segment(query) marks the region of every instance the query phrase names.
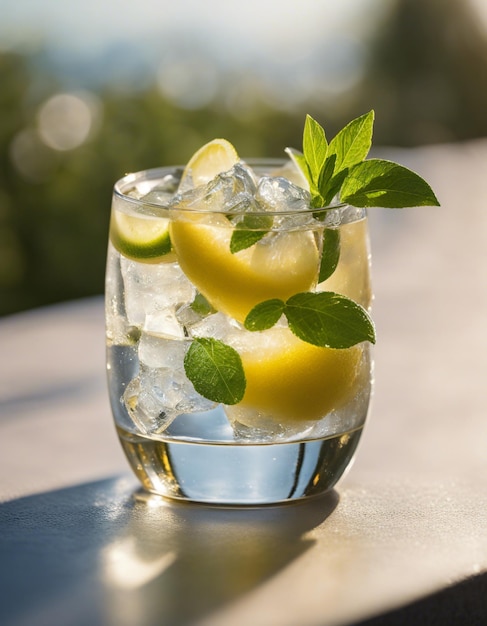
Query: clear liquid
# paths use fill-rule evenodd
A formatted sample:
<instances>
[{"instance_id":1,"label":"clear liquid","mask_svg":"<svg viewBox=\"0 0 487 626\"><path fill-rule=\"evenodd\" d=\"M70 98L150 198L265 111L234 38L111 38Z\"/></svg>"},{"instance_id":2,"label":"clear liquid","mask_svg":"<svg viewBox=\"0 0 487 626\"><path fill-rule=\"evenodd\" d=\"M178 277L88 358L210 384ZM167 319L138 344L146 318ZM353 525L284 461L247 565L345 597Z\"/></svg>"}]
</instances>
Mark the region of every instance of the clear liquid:
<instances>
[{"instance_id":1,"label":"clear liquid","mask_svg":"<svg viewBox=\"0 0 487 626\"><path fill-rule=\"evenodd\" d=\"M136 475L146 490L172 498L221 505L253 505L277 503L324 493L333 487L349 465L361 436L362 428L325 439L268 445L258 444L235 444L231 445L157 439L136 435L118 426L117 431L124 451Z\"/></svg>"}]
</instances>

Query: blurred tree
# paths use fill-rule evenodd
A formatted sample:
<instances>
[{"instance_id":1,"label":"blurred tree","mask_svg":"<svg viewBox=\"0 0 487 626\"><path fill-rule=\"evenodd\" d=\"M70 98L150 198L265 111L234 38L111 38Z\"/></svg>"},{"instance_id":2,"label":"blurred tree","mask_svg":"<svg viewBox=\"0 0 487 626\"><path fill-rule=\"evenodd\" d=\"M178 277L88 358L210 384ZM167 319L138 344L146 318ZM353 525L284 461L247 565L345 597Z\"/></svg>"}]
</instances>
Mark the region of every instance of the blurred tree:
<instances>
[{"instance_id":1,"label":"blurred tree","mask_svg":"<svg viewBox=\"0 0 487 626\"><path fill-rule=\"evenodd\" d=\"M47 146L39 132L39 110L50 96L62 90L48 71L20 55L0 53L0 315L59 301L102 293L112 184L126 172L164 165L184 163L199 146L216 137L227 137L244 157L282 157L284 146L300 147L304 114L310 112L326 127L329 137L353 117L373 108L377 111L375 144L415 145L487 136L487 35L465 0L396 0L370 46L370 67L365 79L332 102L319 94L293 113L281 112L262 102L238 114L217 102L196 110L183 110L165 98L156 86L134 92L109 85L96 95L101 114L97 131L76 149L59 151Z\"/></svg>"},{"instance_id":2,"label":"blurred tree","mask_svg":"<svg viewBox=\"0 0 487 626\"><path fill-rule=\"evenodd\" d=\"M359 110L374 108L377 114L376 139L378 143L408 146L429 143L468 139L487 135L487 32L467 0L396 0L395 8L390 11L388 21L382 25L376 41L372 43L368 77L359 96Z\"/></svg>"},{"instance_id":3,"label":"blurred tree","mask_svg":"<svg viewBox=\"0 0 487 626\"><path fill-rule=\"evenodd\" d=\"M22 104L26 97L29 87L29 78L26 66L22 58L16 55L6 53L0 55L0 222L0 292L2 296L0 307L4 309L8 300L8 306L19 308L26 306L27 302L19 286L23 283L26 267L26 257L19 232L20 228L20 222L16 208L17 186L15 179L13 166L10 158L9 149L14 137L23 128L25 121Z\"/></svg>"},{"instance_id":4,"label":"blurred tree","mask_svg":"<svg viewBox=\"0 0 487 626\"><path fill-rule=\"evenodd\" d=\"M283 156L283 145L301 145L302 119L262 107L249 118L239 119L215 106L193 111L182 110L166 100L156 88L134 93L117 91L109 88L98 95L101 111L101 124L95 135L74 150L58 151L47 146L38 132L38 112L43 103L56 89L51 84L51 93L46 92L45 85L38 91L39 77L30 75L28 61L22 57L0 53L0 224L0 315L60 301L103 293L111 193L114 182L127 172L164 165L185 163L191 154L204 143L216 137L226 137L235 144L242 156Z\"/></svg>"}]
</instances>

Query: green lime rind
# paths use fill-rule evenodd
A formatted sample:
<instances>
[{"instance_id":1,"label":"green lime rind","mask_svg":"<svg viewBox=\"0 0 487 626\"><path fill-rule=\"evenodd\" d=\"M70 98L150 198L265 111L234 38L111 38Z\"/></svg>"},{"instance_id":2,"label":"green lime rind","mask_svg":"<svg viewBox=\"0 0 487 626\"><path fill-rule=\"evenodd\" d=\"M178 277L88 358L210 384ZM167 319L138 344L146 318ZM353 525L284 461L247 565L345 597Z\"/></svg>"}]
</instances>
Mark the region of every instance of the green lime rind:
<instances>
[{"instance_id":1,"label":"green lime rind","mask_svg":"<svg viewBox=\"0 0 487 626\"><path fill-rule=\"evenodd\" d=\"M110 230L110 238L112 243L117 250L126 257L138 261L155 262L163 257L166 257L172 250L171 238L169 232L168 221L163 223L152 221L143 221L136 218L126 216L122 217L119 216L112 219Z\"/></svg>"}]
</instances>

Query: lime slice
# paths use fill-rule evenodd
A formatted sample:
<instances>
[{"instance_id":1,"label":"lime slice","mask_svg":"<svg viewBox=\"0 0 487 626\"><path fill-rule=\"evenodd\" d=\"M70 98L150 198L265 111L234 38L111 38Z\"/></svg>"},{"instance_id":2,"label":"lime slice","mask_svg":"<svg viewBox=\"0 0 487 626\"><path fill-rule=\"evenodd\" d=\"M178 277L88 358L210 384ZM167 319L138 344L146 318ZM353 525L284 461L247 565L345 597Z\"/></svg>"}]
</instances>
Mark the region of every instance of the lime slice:
<instances>
[{"instance_id":1,"label":"lime slice","mask_svg":"<svg viewBox=\"0 0 487 626\"><path fill-rule=\"evenodd\" d=\"M172 250L171 241L169 233L169 222L167 218L135 216L118 211L114 211L112 217L110 225L110 238L115 248L122 254L130 259L147 263L170 262L175 261L175 256Z\"/></svg>"},{"instance_id":2,"label":"lime slice","mask_svg":"<svg viewBox=\"0 0 487 626\"><path fill-rule=\"evenodd\" d=\"M233 254L229 250L233 230L225 216L194 216L177 216L170 226L171 240L182 270L195 286L215 308L242 322L253 307L260 302L273 298L285 300L295 293L309 290L316 282L319 263L319 253L313 232L309 230L273 233L250 247Z\"/></svg>"},{"instance_id":3,"label":"lime slice","mask_svg":"<svg viewBox=\"0 0 487 626\"><path fill-rule=\"evenodd\" d=\"M281 422L296 422L318 420L346 402L355 394L363 349L360 345L345 350L337 350L318 347L301 341L289 329L282 327L276 327L248 337L244 346L239 349L247 382L245 394L240 403L227 409L230 418L235 419L248 426L258 427L259 413Z\"/></svg>"},{"instance_id":4,"label":"lime slice","mask_svg":"<svg viewBox=\"0 0 487 626\"><path fill-rule=\"evenodd\" d=\"M239 160L238 154L232 144L224 139L214 139L200 148L191 158L185 168L181 180L180 187L199 186L207 183L220 173L230 170ZM191 181L192 185L188 182Z\"/></svg>"}]
</instances>

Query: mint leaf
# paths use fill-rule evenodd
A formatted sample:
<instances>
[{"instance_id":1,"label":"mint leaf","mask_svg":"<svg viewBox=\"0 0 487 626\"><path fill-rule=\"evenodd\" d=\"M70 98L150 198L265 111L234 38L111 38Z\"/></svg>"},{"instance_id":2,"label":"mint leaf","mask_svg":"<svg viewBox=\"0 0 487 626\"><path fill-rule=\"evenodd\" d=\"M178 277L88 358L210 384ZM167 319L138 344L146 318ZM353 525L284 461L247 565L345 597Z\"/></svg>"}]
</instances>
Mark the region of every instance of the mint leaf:
<instances>
[{"instance_id":1,"label":"mint leaf","mask_svg":"<svg viewBox=\"0 0 487 626\"><path fill-rule=\"evenodd\" d=\"M311 179L310 182L317 187L321 171L324 165L327 156L328 146L324 130L309 114L306 118L303 136L303 152L308 166Z\"/></svg>"},{"instance_id":2,"label":"mint leaf","mask_svg":"<svg viewBox=\"0 0 487 626\"><path fill-rule=\"evenodd\" d=\"M330 201L333 196L332 195L329 201L330 193L331 182L333 177L337 155L333 154L330 158L327 158L319 176L318 183L319 194L323 201L323 207Z\"/></svg>"},{"instance_id":3,"label":"mint leaf","mask_svg":"<svg viewBox=\"0 0 487 626\"><path fill-rule=\"evenodd\" d=\"M341 349L350 347L363 341L369 341L375 344L375 333L373 323L364 308L344 296L331 292L307 292L296 294L287 300L284 312L288 320L290 329L302 340L317 346Z\"/></svg>"},{"instance_id":4,"label":"mint leaf","mask_svg":"<svg viewBox=\"0 0 487 626\"><path fill-rule=\"evenodd\" d=\"M238 225L236 229L232 234L230 245L230 250L232 254L248 248L255 244L264 237L267 231L258 231L240 230Z\"/></svg>"},{"instance_id":5,"label":"mint leaf","mask_svg":"<svg viewBox=\"0 0 487 626\"><path fill-rule=\"evenodd\" d=\"M240 355L231 347L219 340L212 338L196 338L192 342L184 360L185 373L197 392L206 398L215 402L231 405L238 403L244 396L246 385L246 380Z\"/></svg>"},{"instance_id":6,"label":"mint leaf","mask_svg":"<svg viewBox=\"0 0 487 626\"><path fill-rule=\"evenodd\" d=\"M190 306L193 311L199 315L205 316L216 311L206 298L201 293L197 293L193 301Z\"/></svg>"},{"instance_id":7,"label":"mint leaf","mask_svg":"<svg viewBox=\"0 0 487 626\"><path fill-rule=\"evenodd\" d=\"M230 250L232 254L244 249L251 247L265 236L272 225L272 216L268 215L246 213L241 222L236 225L231 237L230 246Z\"/></svg>"},{"instance_id":8,"label":"mint leaf","mask_svg":"<svg viewBox=\"0 0 487 626\"><path fill-rule=\"evenodd\" d=\"M328 152L327 161L334 156L336 157L335 161L334 172L336 173L348 168L361 162L366 158L371 148L374 118L374 111L369 112L353 120L342 129L330 142Z\"/></svg>"},{"instance_id":9,"label":"mint leaf","mask_svg":"<svg viewBox=\"0 0 487 626\"><path fill-rule=\"evenodd\" d=\"M417 174L403 166L389 161L378 159L370 159L354 166L349 170L348 175L341 188L340 196L342 201L357 207L374 207L397 208L421 206L438 206L439 202L428 183Z\"/></svg>"},{"instance_id":10,"label":"mint leaf","mask_svg":"<svg viewBox=\"0 0 487 626\"><path fill-rule=\"evenodd\" d=\"M379 159L365 160L371 147L374 118L374 111L370 111L347 124L328 144L324 129L311 116L307 115L303 136L303 154L288 148L288 153L301 169L309 182L311 197L311 207L316 208L327 207L336 195L340 193L340 200L356 207L371 207L400 208L416 206L439 206L439 202L428 183L417 174L399 164Z\"/></svg>"},{"instance_id":11,"label":"mint leaf","mask_svg":"<svg viewBox=\"0 0 487 626\"><path fill-rule=\"evenodd\" d=\"M260 331L268 329L275 325L280 318L284 310L285 305L283 301L278 299L270 299L256 305L248 314L244 323L245 328L250 331Z\"/></svg>"},{"instance_id":12,"label":"mint leaf","mask_svg":"<svg viewBox=\"0 0 487 626\"><path fill-rule=\"evenodd\" d=\"M324 230L323 237L323 247L318 282L319 284L331 276L334 272L338 263L340 255L340 233L338 229L332 229L328 228Z\"/></svg>"},{"instance_id":13,"label":"mint leaf","mask_svg":"<svg viewBox=\"0 0 487 626\"><path fill-rule=\"evenodd\" d=\"M334 197L338 194L342 186L343 182L346 178L348 174L348 169L344 169L334 175L328 185L328 189L324 193L324 206L328 206L332 201Z\"/></svg>"}]
</instances>

